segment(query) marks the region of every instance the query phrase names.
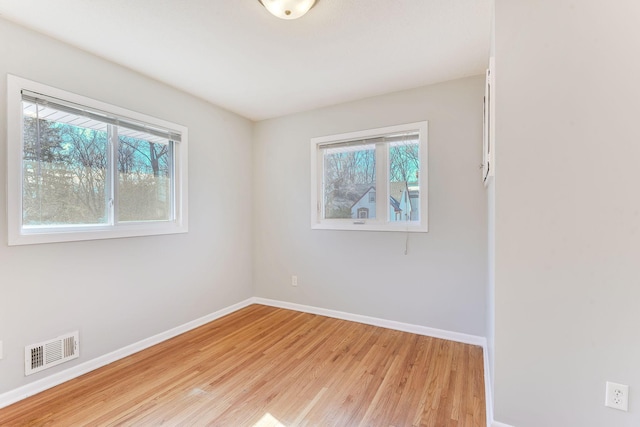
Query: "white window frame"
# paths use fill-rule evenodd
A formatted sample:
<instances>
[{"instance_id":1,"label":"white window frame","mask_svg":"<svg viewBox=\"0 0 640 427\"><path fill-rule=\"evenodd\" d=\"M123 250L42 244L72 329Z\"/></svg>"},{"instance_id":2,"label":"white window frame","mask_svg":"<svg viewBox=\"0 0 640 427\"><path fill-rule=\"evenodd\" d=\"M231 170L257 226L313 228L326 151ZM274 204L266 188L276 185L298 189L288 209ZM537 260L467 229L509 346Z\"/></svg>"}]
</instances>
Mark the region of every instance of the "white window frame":
<instances>
[{"instance_id":1,"label":"white window frame","mask_svg":"<svg viewBox=\"0 0 640 427\"><path fill-rule=\"evenodd\" d=\"M312 138L310 146L311 158L311 229L374 231L419 232L428 232L428 121L417 122L366 130ZM376 218L360 219L356 218L336 219L328 219L323 217L324 208L323 203L323 173L324 175L322 148L332 144L342 144L347 142L382 137L386 135L413 131L417 131L419 135L420 168L418 181L420 189L420 221L391 221L389 210L389 168L386 150L375 149L377 153L382 151L381 155L376 154ZM378 160L383 158L382 165Z\"/></svg>"},{"instance_id":2,"label":"white window frame","mask_svg":"<svg viewBox=\"0 0 640 427\"><path fill-rule=\"evenodd\" d=\"M49 86L12 75L7 75L7 169L8 245L19 245L91 240L169 234L188 232L188 131L186 127ZM180 142L173 142L173 216L167 221L148 221L117 223L111 220L106 224L76 225L27 228L23 227L22 187L23 183L23 129L22 90L37 93L119 117L124 117L134 121L181 135Z\"/></svg>"}]
</instances>

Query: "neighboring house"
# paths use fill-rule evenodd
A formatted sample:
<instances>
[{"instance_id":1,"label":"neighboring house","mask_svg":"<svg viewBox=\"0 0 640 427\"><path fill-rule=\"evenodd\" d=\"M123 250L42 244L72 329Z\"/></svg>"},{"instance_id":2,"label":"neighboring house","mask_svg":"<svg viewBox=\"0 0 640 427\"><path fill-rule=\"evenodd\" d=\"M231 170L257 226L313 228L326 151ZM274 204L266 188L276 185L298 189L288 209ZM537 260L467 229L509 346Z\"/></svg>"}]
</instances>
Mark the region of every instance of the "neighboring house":
<instances>
[{"instance_id":1,"label":"neighboring house","mask_svg":"<svg viewBox=\"0 0 640 427\"><path fill-rule=\"evenodd\" d=\"M376 194L375 187L371 186L365 191L362 195L351 207L351 218L358 219L376 218Z\"/></svg>"},{"instance_id":2,"label":"neighboring house","mask_svg":"<svg viewBox=\"0 0 640 427\"><path fill-rule=\"evenodd\" d=\"M390 187L389 210L389 217L391 221L414 221L419 219L419 188L417 183L395 182L391 182ZM356 219L376 218L376 192L374 186L369 187L351 207L351 218Z\"/></svg>"},{"instance_id":3,"label":"neighboring house","mask_svg":"<svg viewBox=\"0 0 640 427\"><path fill-rule=\"evenodd\" d=\"M390 217L392 221L407 221L405 220L415 221L419 219L419 187L417 182L391 182L389 185L389 190L391 198L397 201L399 209L394 212L390 211Z\"/></svg>"}]
</instances>

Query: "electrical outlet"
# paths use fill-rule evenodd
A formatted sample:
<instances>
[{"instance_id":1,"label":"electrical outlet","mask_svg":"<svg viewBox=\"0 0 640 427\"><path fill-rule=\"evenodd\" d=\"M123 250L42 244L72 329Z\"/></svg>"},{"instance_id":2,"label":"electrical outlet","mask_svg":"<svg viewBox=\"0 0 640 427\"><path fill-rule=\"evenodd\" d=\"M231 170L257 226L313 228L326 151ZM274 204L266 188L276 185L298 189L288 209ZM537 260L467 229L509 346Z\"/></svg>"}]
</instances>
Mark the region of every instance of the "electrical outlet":
<instances>
[{"instance_id":1,"label":"electrical outlet","mask_svg":"<svg viewBox=\"0 0 640 427\"><path fill-rule=\"evenodd\" d=\"M291 285L295 287L298 286L298 279L296 275L292 275L291 278Z\"/></svg>"},{"instance_id":2,"label":"electrical outlet","mask_svg":"<svg viewBox=\"0 0 640 427\"><path fill-rule=\"evenodd\" d=\"M610 382L606 382L606 393L605 406L624 411L628 411L628 406L629 386Z\"/></svg>"}]
</instances>

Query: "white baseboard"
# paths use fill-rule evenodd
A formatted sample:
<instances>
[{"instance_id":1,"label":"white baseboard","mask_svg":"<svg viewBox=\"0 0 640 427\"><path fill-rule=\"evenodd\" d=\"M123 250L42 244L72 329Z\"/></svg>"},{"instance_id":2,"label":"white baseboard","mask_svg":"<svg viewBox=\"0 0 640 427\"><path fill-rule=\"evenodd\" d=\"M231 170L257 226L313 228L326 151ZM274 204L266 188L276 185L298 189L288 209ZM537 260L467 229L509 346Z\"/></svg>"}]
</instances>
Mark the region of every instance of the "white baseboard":
<instances>
[{"instance_id":1,"label":"white baseboard","mask_svg":"<svg viewBox=\"0 0 640 427\"><path fill-rule=\"evenodd\" d=\"M145 349L217 319L254 303L253 297L238 303L166 331L124 347L112 352L51 375L0 395L0 408L2 408L58 385Z\"/></svg>"},{"instance_id":2,"label":"white baseboard","mask_svg":"<svg viewBox=\"0 0 640 427\"><path fill-rule=\"evenodd\" d=\"M486 421L488 427L511 427L503 424L493 422L493 409L490 382L487 340L483 337L405 323L344 312L299 304L268 299L257 297L253 297L254 303L330 317L391 329L468 344L481 346L483 350L484 376L486 409Z\"/></svg>"},{"instance_id":3,"label":"white baseboard","mask_svg":"<svg viewBox=\"0 0 640 427\"><path fill-rule=\"evenodd\" d=\"M260 304L314 314L376 326L422 335L475 345L486 347L486 338L484 337L449 331L417 325L388 320L350 313L299 304L268 299L257 297L252 298L256 304Z\"/></svg>"},{"instance_id":4,"label":"white baseboard","mask_svg":"<svg viewBox=\"0 0 640 427\"><path fill-rule=\"evenodd\" d=\"M478 336L449 331L361 315L287 302L256 297L252 297L233 305L179 326L127 346L112 352L51 375L0 395L0 408L4 407L63 383L167 340L224 316L253 304L259 304L330 317L427 336L475 345L483 347L484 366L485 396L487 407L487 425L493 427L512 427L492 420L491 391L489 385L487 343L486 338Z\"/></svg>"}]
</instances>

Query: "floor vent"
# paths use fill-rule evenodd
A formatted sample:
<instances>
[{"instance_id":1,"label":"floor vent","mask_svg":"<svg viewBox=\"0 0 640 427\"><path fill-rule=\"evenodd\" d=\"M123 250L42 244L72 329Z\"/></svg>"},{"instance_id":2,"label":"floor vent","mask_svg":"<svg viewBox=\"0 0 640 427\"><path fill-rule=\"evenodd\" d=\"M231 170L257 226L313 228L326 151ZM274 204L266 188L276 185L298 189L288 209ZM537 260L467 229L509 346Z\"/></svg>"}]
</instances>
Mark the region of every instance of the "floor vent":
<instances>
[{"instance_id":1,"label":"floor vent","mask_svg":"<svg viewBox=\"0 0 640 427\"><path fill-rule=\"evenodd\" d=\"M76 331L42 343L30 345L25 348L25 375L29 375L78 357L79 355L79 333Z\"/></svg>"}]
</instances>

